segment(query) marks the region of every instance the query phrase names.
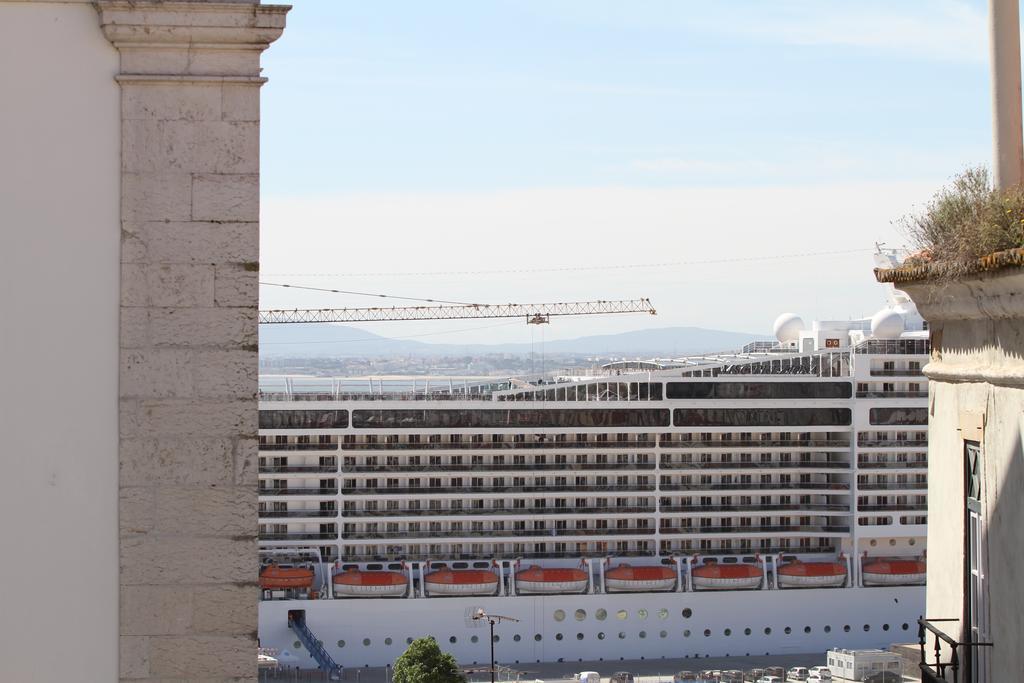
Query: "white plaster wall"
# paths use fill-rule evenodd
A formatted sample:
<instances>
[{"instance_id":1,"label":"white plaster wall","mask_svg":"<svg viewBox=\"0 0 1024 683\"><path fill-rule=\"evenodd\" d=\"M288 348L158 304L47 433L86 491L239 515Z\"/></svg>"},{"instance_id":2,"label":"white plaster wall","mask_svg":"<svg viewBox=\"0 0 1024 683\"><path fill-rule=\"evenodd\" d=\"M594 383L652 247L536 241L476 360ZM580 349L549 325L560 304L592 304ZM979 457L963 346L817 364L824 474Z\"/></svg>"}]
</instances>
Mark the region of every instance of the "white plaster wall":
<instances>
[{"instance_id":1,"label":"white plaster wall","mask_svg":"<svg viewBox=\"0 0 1024 683\"><path fill-rule=\"evenodd\" d=\"M5 522L0 533L0 586L4 586L0 619L0 681L117 681L118 649L118 435L117 431L118 365L120 121L119 89L114 80L119 56L100 31L95 8L85 3L0 2L0 311L0 359L3 369L0 397L0 448L5 474L0 509Z\"/></svg>"}]
</instances>

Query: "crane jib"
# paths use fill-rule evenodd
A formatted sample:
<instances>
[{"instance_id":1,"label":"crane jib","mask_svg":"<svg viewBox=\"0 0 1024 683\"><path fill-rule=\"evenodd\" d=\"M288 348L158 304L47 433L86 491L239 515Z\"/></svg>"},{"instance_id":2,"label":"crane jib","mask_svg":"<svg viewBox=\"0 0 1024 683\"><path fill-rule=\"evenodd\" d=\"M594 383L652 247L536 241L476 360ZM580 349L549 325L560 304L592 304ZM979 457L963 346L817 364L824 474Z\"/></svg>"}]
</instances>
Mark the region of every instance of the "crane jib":
<instances>
[{"instance_id":1,"label":"crane jib","mask_svg":"<svg viewBox=\"0 0 1024 683\"><path fill-rule=\"evenodd\" d=\"M419 320L493 318L511 318L522 317L528 322L546 321L552 316L570 316L624 313L657 313L648 298L628 300L609 300L524 304L488 304L388 307L301 309L282 309L260 310L259 324Z\"/></svg>"}]
</instances>

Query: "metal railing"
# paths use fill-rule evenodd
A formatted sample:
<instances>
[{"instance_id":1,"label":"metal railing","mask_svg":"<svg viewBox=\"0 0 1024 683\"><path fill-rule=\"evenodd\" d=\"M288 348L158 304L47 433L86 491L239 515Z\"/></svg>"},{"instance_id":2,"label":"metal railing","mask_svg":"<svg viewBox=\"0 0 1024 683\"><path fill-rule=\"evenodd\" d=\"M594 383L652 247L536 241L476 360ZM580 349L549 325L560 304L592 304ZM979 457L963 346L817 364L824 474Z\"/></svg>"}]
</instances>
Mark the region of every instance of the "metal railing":
<instances>
[{"instance_id":1,"label":"metal railing","mask_svg":"<svg viewBox=\"0 0 1024 683\"><path fill-rule=\"evenodd\" d=\"M858 460L858 467L862 469L914 469L927 468L927 460L901 461L883 461L879 462L863 460Z\"/></svg>"},{"instance_id":2,"label":"metal railing","mask_svg":"<svg viewBox=\"0 0 1024 683\"><path fill-rule=\"evenodd\" d=\"M840 525L763 525L752 524L741 526L719 526L661 527L660 532L664 534L694 534L727 533L780 533L789 532L812 533L849 533L850 526Z\"/></svg>"},{"instance_id":3,"label":"metal railing","mask_svg":"<svg viewBox=\"0 0 1024 683\"><path fill-rule=\"evenodd\" d=\"M609 548L584 552L579 550L553 551L517 551L491 550L474 553L429 552L430 561L478 561L483 557L498 560L511 560L531 558L565 558L578 559L585 554L604 556L612 552L616 558L633 557L657 557L668 554L668 550L660 554L656 551L620 550ZM762 546L743 548L714 548L702 551L703 555L732 556L750 556L755 554L768 555L780 553L817 554L835 555L838 549L836 545L804 547L790 545L784 546ZM358 553L345 551L340 558L342 562L392 562L422 559L422 553L418 558L403 552L385 554L375 553Z\"/></svg>"},{"instance_id":4,"label":"metal railing","mask_svg":"<svg viewBox=\"0 0 1024 683\"><path fill-rule=\"evenodd\" d=\"M640 448L654 448L657 443L653 440L608 441L568 441L543 441L492 441L426 442L411 443L407 442L381 442L371 443L361 442L341 444L341 450L373 450L377 451L430 450L512 450L521 449L525 450L540 449L553 450L562 449L601 448L628 450Z\"/></svg>"},{"instance_id":5,"label":"metal railing","mask_svg":"<svg viewBox=\"0 0 1024 683\"><path fill-rule=\"evenodd\" d=\"M261 474L298 473L337 473L338 467L336 463L333 465L286 465L280 466L260 465L257 471Z\"/></svg>"},{"instance_id":6,"label":"metal railing","mask_svg":"<svg viewBox=\"0 0 1024 683\"><path fill-rule=\"evenodd\" d=\"M660 467L663 469L682 470L686 469L701 470L730 469L824 469L850 469L850 462L807 461L797 460L796 461L778 462L673 462L662 461Z\"/></svg>"},{"instance_id":7,"label":"metal railing","mask_svg":"<svg viewBox=\"0 0 1024 683\"><path fill-rule=\"evenodd\" d=\"M262 488L258 489L258 495L263 496L302 495L337 495L339 488L303 487L293 487L291 488Z\"/></svg>"},{"instance_id":8,"label":"metal railing","mask_svg":"<svg viewBox=\"0 0 1024 683\"><path fill-rule=\"evenodd\" d=\"M560 471L615 470L655 470L655 463L556 463L534 464L527 463L517 464L456 464L442 463L442 464L354 466L342 466L342 471L347 473L408 472L471 472L502 471Z\"/></svg>"},{"instance_id":9,"label":"metal railing","mask_svg":"<svg viewBox=\"0 0 1024 683\"><path fill-rule=\"evenodd\" d=\"M450 539L488 537L502 538L509 537L521 538L528 542L542 542L546 539L579 536L653 535L656 529L652 527L639 527L596 529L535 529L475 530L457 529L380 532L362 531L342 532L340 540L363 540L408 538L412 539L423 538L443 538Z\"/></svg>"},{"instance_id":10,"label":"metal railing","mask_svg":"<svg viewBox=\"0 0 1024 683\"><path fill-rule=\"evenodd\" d=\"M904 368L906 369L874 369L870 370L870 376L876 376L888 377L897 376L923 376L923 370L919 369Z\"/></svg>"},{"instance_id":11,"label":"metal railing","mask_svg":"<svg viewBox=\"0 0 1024 683\"><path fill-rule=\"evenodd\" d=\"M911 440L907 439L903 440L875 439L862 439L857 442L858 447L885 447L889 448L902 447L912 447L923 448L928 446L927 440Z\"/></svg>"},{"instance_id":12,"label":"metal railing","mask_svg":"<svg viewBox=\"0 0 1024 683\"><path fill-rule=\"evenodd\" d=\"M260 451L334 451L338 450L338 443L259 443L258 447Z\"/></svg>"},{"instance_id":13,"label":"metal railing","mask_svg":"<svg viewBox=\"0 0 1024 683\"><path fill-rule=\"evenodd\" d=\"M333 532L297 532L275 533L260 533L257 540L264 541L296 541L319 540L327 540L336 539L338 536L337 530Z\"/></svg>"},{"instance_id":14,"label":"metal railing","mask_svg":"<svg viewBox=\"0 0 1024 683\"><path fill-rule=\"evenodd\" d=\"M927 490L927 482L892 482L876 483L859 483L857 488L861 491L886 490Z\"/></svg>"},{"instance_id":15,"label":"metal railing","mask_svg":"<svg viewBox=\"0 0 1024 683\"><path fill-rule=\"evenodd\" d=\"M558 485L542 486L495 486L491 485L477 486L405 487L343 487L341 492L347 495L394 494L440 494L514 493L543 492L558 493L563 492L567 495L585 491L633 492L654 492L654 484L641 485L635 484L621 485L578 485L567 483Z\"/></svg>"},{"instance_id":16,"label":"metal railing","mask_svg":"<svg viewBox=\"0 0 1024 683\"><path fill-rule=\"evenodd\" d=\"M300 613L293 614L289 612L288 619L288 625L308 651L310 655L317 663L320 669L328 673L331 680L341 680L342 668L335 663L320 641L310 630L306 624L304 615Z\"/></svg>"},{"instance_id":17,"label":"metal railing","mask_svg":"<svg viewBox=\"0 0 1024 683\"><path fill-rule=\"evenodd\" d=\"M872 398L876 399L899 398L928 398L928 391L856 391L856 398Z\"/></svg>"},{"instance_id":18,"label":"metal railing","mask_svg":"<svg viewBox=\"0 0 1024 683\"><path fill-rule=\"evenodd\" d=\"M653 514L656 510L654 506L608 507L582 507L562 506L564 507L526 508L510 508L506 507L492 508L425 509L421 508L411 509L353 510L344 510L344 518L367 517L420 516L433 516L437 517L471 515L567 515L596 514L618 515L634 513Z\"/></svg>"},{"instance_id":19,"label":"metal railing","mask_svg":"<svg viewBox=\"0 0 1024 683\"><path fill-rule=\"evenodd\" d=\"M764 483L754 482L746 483L735 482L726 484L719 483L715 484L704 484L700 483L688 484L660 484L659 489L663 491L692 491L735 490L806 490L810 489L819 490L824 490L828 493L848 493L850 485L846 483L833 482L811 483Z\"/></svg>"},{"instance_id":20,"label":"metal railing","mask_svg":"<svg viewBox=\"0 0 1024 683\"><path fill-rule=\"evenodd\" d=\"M826 512L830 511L849 512L850 505L806 504L802 505L794 504L752 504L750 505L660 505L659 510L664 513L683 512L731 512L744 513L752 515L762 511L791 511Z\"/></svg>"},{"instance_id":21,"label":"metal railing","mask_svg":"<svg viewBox=\"0 0 1024 683\"><path fill-rule=\"evenodd\" d=\"M770 440L719 440L709 441L701 440L679 441L665 439L659 444L663 448L686 448L699 449L722 448L801 448L824 449L846 449L850 447L850 442L845 440L805 439Z\"/></svg>"},{"instance_id":22,"label":"metal railing","mask_svg":"<svg viewBox=\"0 0 1024 683\"><path fill-rule=\"evenodd\" d=\"M260 510L257 517L264 518L290 518L337 517L339 513L338 510L324 510L315 509L311 510Z\"/></svg>"},{"instance_id":23,"label":"metal railing","mask_svg":"<svg viewBox=\"0 0 1024 683\"><path fill-rule=\"evenodd\" d=\"M964 657L966 664L963 668L963 680L967 683L972 679L973 648L986 647L995 647L992 643L958 641L933 624L943 622L959 622L959 619L927 619L921 616L918 620L918 631L920 651L920 667L923 683L945 683L949 680L947 674L952 674L952 683L958 683L961 679L961 651L966 650ZM933 636L934 661L929 664L926 652L926 635L930 632ZM949 659L945 662L942 657L943 643L949 648Z\"/></svg>"}]
</instances>

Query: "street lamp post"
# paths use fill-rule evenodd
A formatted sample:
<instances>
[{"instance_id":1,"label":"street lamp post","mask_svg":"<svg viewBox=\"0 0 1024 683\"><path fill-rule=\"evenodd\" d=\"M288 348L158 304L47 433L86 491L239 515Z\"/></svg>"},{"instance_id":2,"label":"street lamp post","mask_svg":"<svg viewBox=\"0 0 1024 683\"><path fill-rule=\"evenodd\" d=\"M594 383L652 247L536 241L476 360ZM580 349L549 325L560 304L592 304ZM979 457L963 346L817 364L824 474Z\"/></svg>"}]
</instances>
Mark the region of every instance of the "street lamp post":
<instances>
[{"instance_id":1,"label":"street lamp post","mask_svg":"<svg viewBox=\"0 0 1024 683\"><path fill-rule=\"evenodd\" d=\"M494 627L496 623L503 621L518 622L519 620L512 617L487 613L481 608L473 614L472 619L476 621L482 621L486 620L489 624L490 638L490 665L491 683L495 683L495 664L494 641Z\"/></svg>"}]
</instances>

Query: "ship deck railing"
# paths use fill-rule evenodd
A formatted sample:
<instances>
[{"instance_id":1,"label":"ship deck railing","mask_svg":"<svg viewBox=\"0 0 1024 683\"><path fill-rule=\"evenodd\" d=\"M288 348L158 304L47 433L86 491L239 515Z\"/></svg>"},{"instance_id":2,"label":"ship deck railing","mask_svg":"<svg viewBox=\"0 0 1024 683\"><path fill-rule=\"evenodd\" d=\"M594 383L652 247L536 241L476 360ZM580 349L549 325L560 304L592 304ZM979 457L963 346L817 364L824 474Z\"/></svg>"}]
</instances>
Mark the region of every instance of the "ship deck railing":
<instances>
[{"instance_id":1,"label":"ship deck railing","mask_svg":"<svg viewBox=\"0 0 1024 683\"><path fill-rule=\"evenodd\" d=\"M331 465L262 465L258 466L258 473L263 474L294 473L314 473L321 474L336 473L338 470L338 463Z\"/></svg>"},{"instance_id":2,"label":"ship deck railing","mask_svg":"<svg viewBox=\"0 0 1024 683\"><path fill-rule=\"evenodd\" d=\"M658 444L653 440L605 441L566 441L543 441L517 442L503 441L499 442L487 441L474 442L468 441L450 442L390 443L386 442L368 443L341 443L341 450L374 450L378 451L393 450L485 450L548 449L610 448L621 449L653 448Z\"/></svg>"},{"instance_id":3,"label":"ship deck railing","mask_svg":"<svg viewBox=\"0 0 1024 683\"><path fill-rule=\"evenodd\" d=\"M484 558L496 560L539 559L579 559L585 556L593 557L596 555L577 551L529 551L519 552L483 551L476 553L430 553L429 557L432 562L478 561ZM838 551L838 546L834 545L805 547L779 545L729 549L717 548L706 551L706 554L718 556L751 556L758 554L763 556L781 553L805 555L835 555ZM411 557L403 553L389 554L344 552L341 557L340 562L382 562L415 561L423 558ZM596 556L603 557L611 552L617 558L645 558L651 561L661 561L662 556L654 556L648 551L629 551L610 550L601 552Z\"/></svg>"},{"instance_id":4,"label":"ship deck railing","mask_svg":"<svg viewBox=\"0 0 1024 683\"><path fill-rule=\"evenodd\" d=\"M886 399L890 398L894 399L913 398L928 398L928 390L922 391L856 391L856 398Z\"/></svg>"},{"instance_id":5,"label":"ship deck railing","mask_svg":"<svg viewBox=\"0 0 1024 683\"><path fill-rule=\"evenodd\" d=\"M863 469L918 469L927 468L928 464L927 460L899 461L884 461L880 462L874 461L858 460L858 468Z\"/></svg>"},{"instance_id":6,"label":"ship deck railing","mask_svg":"<svg viewBox=\"0 0 1024 683\"><path fill-rule=\"evenodd\" d=\"M857 443L858 447L863 448L867 447L872 448L876 448L880 447L887 448L898 448L907 447L922 448L927 447L929 441L917 439L913 440L908 439L902 440L878 439L860 439ZM915 428L925 429L927 425L921 425Z\"/></svg>"},{"instance_id":7,"label":"ship deck railing","mask_svg":"<svg viewBox=\"0 0 1024 683\"><path fill-rule=\"evenodd\" d=\"M790 439L782 440L776 439L774 440L687 440L683 441L673 440L662 440L659 445L663 448L679 448L702 449L727 448L749 448L753 449L774 448L842 449L849 449L851 445L849 440L803 439Z\"/></svg>"},{"instance_id":8,"label":"ship deck railing","mask_svg":"<svg viewBox=\"0 0 1024 683\"><path fill-rule=\"evenodd\" d=\"M857 488L861 491L890 490L927 490L928 485L927 482L889 482L881 483L876 482L872 483L859 483Z\"/></svg>"},{"instance_id":9,"label":"ship deck railing","mask_svg":"<svg viewBox=\"0 0 1024 683\"><path fill-rule=\"evenodd\" d=\"M302 495L338 495L339 488L307 487L273 487L271 488L258 488L258 495L263 496Z\"/></svg>"},{"instance_id":10,"label":"ship deck railing","mask_svg":"<svg viewBox=\"0 0 1024 683\"><path fill-rule=\"evenodd\" d=\"M340 541L357 540L446 538L454 539L490 537L499 538L516 537L532 542L537 539L577 537L632 535L639 536L654 535L657 530L661 534L674 535L732 534L781 533L849 533L850 527L841 525L748 525L744 526L724 526L662 527L658 530L652 527L638 527L595 529L551 529L537 530L531 529L509 530L457 530L453 529L387 532L343 532L340 536ZM297 538L278 538L288 534L269 534L266 539L262 534L259 540L314 540ZM318 538L335 538L335 534Z\"/></svg>"},{"instance_id":11,"label":"ship deck railing","mask_svg":"<svg viewBox=\"0 0 1024 683\"><path fill-rule=\"evenodd\" d=\"M325 510L314 509L310 510L261 510L257 513L259 518L329 518L339 516L339 510Z\"/></svg>"}]
</instances>

